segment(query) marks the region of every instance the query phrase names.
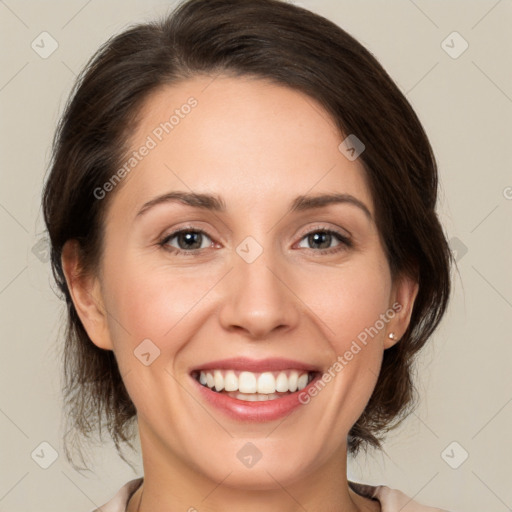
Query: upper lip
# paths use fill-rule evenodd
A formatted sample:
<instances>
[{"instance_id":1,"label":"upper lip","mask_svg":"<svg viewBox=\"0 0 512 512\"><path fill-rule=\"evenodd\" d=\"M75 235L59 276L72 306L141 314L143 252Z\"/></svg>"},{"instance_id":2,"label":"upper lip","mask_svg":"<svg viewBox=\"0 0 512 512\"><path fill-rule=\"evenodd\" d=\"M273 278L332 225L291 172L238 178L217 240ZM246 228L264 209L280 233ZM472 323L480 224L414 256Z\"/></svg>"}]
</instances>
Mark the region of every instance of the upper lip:
<instances>
[{"instance_id":1,"label":"upper lip","mask_svg":"<svg viewBox=\"0 0 512 512\"><path fill-rule=\"evenodd\" d=\"M318 367L314 365L290 359L280 358L254 359L243 357L236 357L208 362L197 366L191 369L191 372L203 370L212 370L217 369L247 371L258 373L268 371L276 371L292 369L314 372L319 371Z\"/></svg>"}]
</instances>

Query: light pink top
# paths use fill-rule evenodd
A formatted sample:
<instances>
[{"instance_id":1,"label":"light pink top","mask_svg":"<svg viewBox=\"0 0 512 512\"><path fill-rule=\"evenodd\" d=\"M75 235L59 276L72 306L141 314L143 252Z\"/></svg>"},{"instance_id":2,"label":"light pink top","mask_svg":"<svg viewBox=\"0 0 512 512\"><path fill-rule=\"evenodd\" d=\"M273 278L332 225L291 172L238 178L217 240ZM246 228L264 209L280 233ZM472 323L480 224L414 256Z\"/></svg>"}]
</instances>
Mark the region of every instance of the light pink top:
<instances>
[{"instance_id":1,"label":"light pink top","mask_svg":"<svg viewBox=\"0 0 512 512\"><path fill-rule=\"evenodd\" d=\"M399 490L392 489L384 485L374 486L349 481L350 487L358 494L364 497L371 498L379 502L381 506L382 512L447 512L446 510L425 506L414 501ZM110 501L99 508L93 510L90 512L126 512L128 502L133 493L137 490L142 483L143 479L142 477L130 481L124 485Z\"/></svg>"}]
</instances>

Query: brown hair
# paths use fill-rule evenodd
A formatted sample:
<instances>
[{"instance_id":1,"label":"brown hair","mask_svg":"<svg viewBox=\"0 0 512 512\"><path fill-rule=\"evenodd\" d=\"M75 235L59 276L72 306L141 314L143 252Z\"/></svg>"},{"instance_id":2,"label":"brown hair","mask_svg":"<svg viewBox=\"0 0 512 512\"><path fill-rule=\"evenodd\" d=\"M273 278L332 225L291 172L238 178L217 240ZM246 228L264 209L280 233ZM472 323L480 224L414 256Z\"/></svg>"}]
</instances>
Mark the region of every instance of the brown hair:
<instances>
[{"instance_id":1,"label":"brown hair","mask_svg":"<svg viewBox=\"0 0 512 512\"><path fill-rule=\"evenodd\" d=\"M67 304L67 326L64 353L64 404L70 433L79 443L105 424L122 459L121 443L130 444L136 411L121 378L113 352L100 349L91 342L74 308L62 269L61 256L64 243L71 238L80 241L83 271L94 272L102 256L104 211L116 192L99 201L92 192L103 185L116 171L128 149L129 137L143 102L158 88L201 75L225 74L263 78L303 92L316 99L331 116L343 134L355 134L367 147L360 157L375 204L376 219L393 276L410 275L420 283L409 327L399 342L385 351L377 384L364 412L349 432L348 449L352 455L369 446L380 448L384 433L400 424L417 403L411 373L414 356L424 345L444 314L450 291L450 250L435 212L438 184L436 163L429 141L410 104L372 54L340 27L320 16L280 0L188 0L162 21L137 25L110 39L95 54L80 75L62 117L53 144L53 157L43 196L44 217L51 241L51 262L53 274ZM67 440L66 457L72 462Z\"/></svg>"}]
</instances>

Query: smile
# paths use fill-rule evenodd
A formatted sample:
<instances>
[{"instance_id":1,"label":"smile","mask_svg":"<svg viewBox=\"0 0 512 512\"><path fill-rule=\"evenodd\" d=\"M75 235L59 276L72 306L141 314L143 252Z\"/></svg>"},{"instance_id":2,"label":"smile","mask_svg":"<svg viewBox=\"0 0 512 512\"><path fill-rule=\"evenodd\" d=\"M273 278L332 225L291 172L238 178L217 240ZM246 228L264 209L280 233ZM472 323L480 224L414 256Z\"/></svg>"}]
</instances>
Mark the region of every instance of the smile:
<instances>
[{"instance_id":1,"label":"smile","mask_svg":"<svg viewBox=\"0 0 512 512\"><path fill-rule=\"evenodd\" d=\"M302 370L268 371L259 373L247 371L217 369L194 372L194 377L204 386L218 393L222 393L239 400L248 401L259 401L274 400L303 389L314 379L315 373Z\"/></svg>"},{"instance_id":2,"label":"smile","mask_svg":"<svg viewBox=\"0 0 512 512\"><path fill-rule=\"evenodd\" d=\"M258 360L241 357L214 361L197 366L189 371L200 398L206 406L215 409L237 421L262 422L278 420L286 416L296 409L309 410L299 399L300 394L306 392L321 376L321 367L292 360L278 358Z\"/></svg>"}]
</instances>

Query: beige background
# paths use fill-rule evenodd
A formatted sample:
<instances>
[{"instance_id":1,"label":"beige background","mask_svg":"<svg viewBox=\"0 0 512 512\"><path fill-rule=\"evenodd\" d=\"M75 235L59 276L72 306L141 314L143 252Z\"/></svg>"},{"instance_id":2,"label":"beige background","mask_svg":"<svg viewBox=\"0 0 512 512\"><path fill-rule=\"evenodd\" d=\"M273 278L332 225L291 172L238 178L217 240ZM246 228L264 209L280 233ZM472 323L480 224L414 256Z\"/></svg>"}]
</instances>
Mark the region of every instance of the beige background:
<instances>
[{"instance_id":1,"label":"beige background","mask_svg":"<svg viewBox=\"0 0 512 512\"><path fill-rule=\"evenodd\" d=\"M439 212L459 259L453 301L441 328L422 355L418 367L421 407L386 442L385 453L350 461L350 479L399 488L419 502L461 512L512 511L512 444L510 437L512 418L511 340L512 282L509 266L512 249L512 159L510 155L512 108L512 78L511 1L414 1L305 0L298 3L328 17L359 39L382 63L415 108L430 137L439 162L442 190ZM87 511L106 502L127 480L140 476L118 459L111 445L95 449L93 472L83 475L72 470L62 455L59 377L59 326L63 309L50 287L51 280L42 233L40 195L52 134L76 74L103 41L130 23L150 19L174 5L169 1L39 1L0 0L0 103L1 107L0 196L0 301L2 354L0 376L0 511L29 512ZM454 60L440 45L455 30L470 44L467 50ZM30 45L45 30L59 43L56 51L44 60ZM36 463L49 462L50 449L41 442L49 442L59 456L47 470ZM451 37L447 41L452 53L462 48L462 40Z\"/></svg>"}]
</instances>

